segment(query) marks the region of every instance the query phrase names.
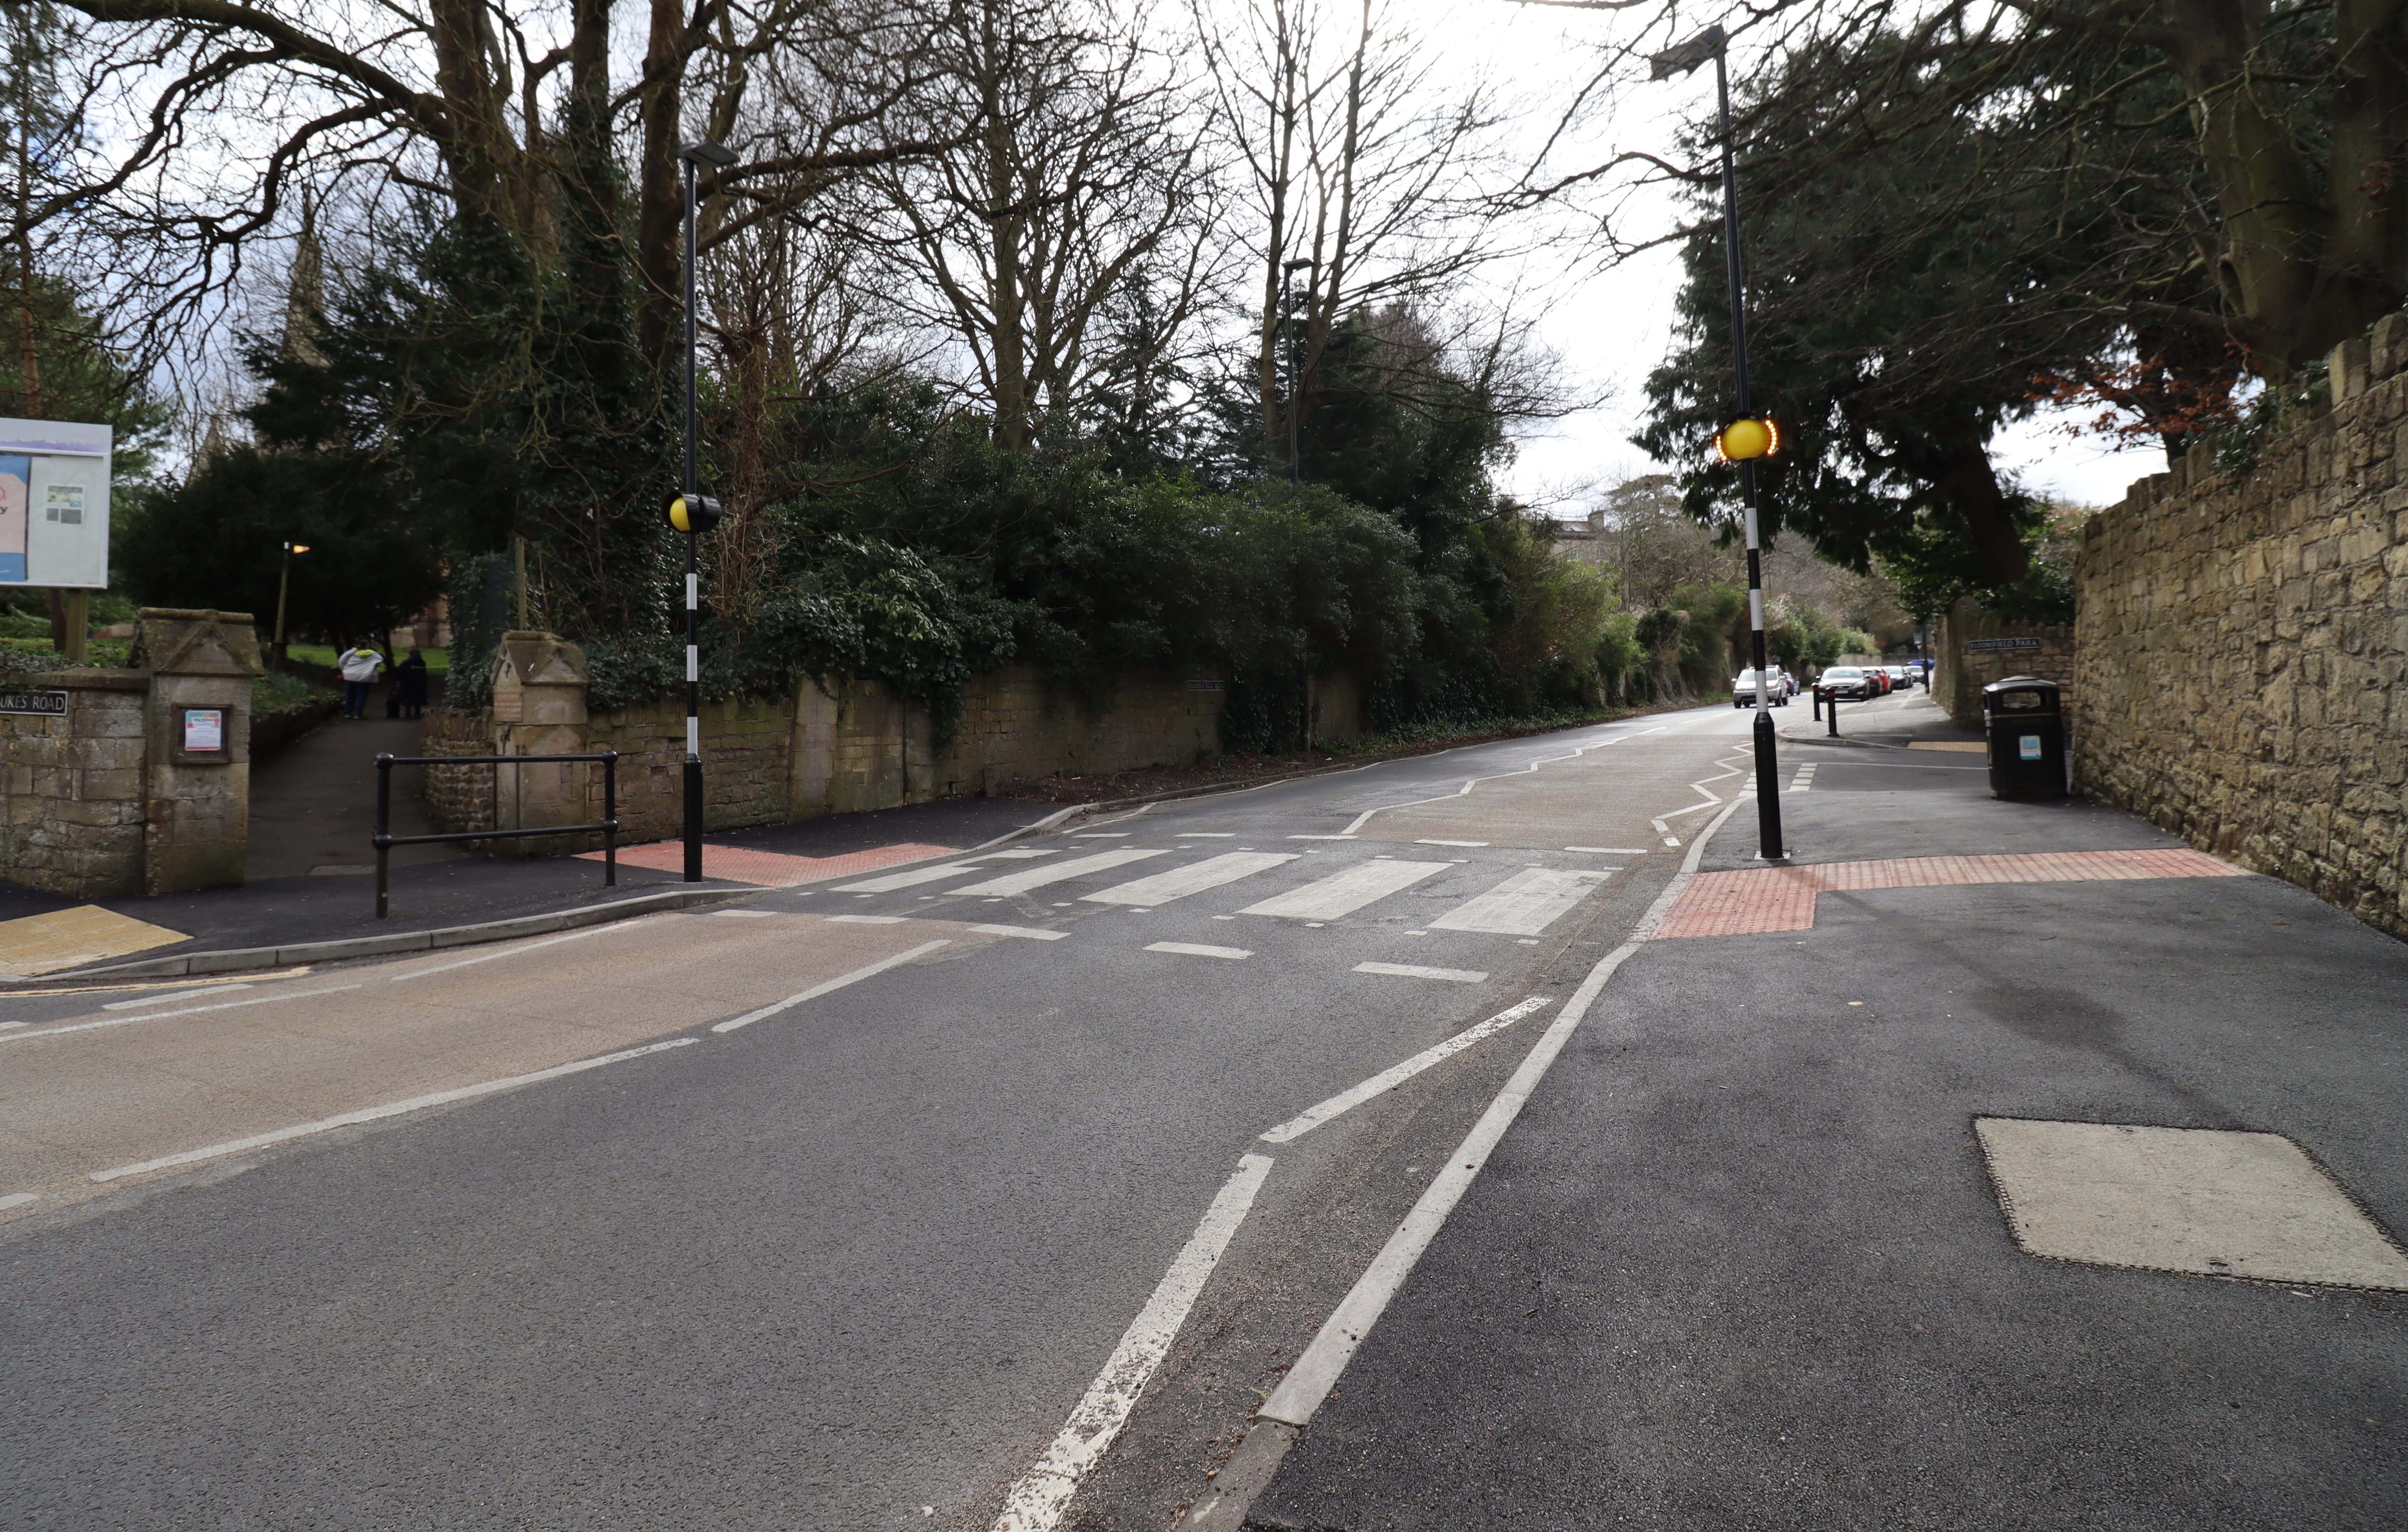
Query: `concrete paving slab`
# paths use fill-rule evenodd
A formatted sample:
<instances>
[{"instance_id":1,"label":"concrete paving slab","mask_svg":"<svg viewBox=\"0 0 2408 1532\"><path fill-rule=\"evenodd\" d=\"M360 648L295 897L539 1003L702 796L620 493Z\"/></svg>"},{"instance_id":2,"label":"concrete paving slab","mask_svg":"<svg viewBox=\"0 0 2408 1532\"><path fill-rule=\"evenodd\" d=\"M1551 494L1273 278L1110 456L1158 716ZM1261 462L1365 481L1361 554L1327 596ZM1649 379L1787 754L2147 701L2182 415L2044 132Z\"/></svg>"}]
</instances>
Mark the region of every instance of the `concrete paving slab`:
<instances>
[{"instance_id":1,"label":"concrete paving slab","mask_svg":"<svg viewBox=\"0 0 2408 1532\"><path fill-rule=\"evenodd\" d=\"M2296 1144L2277 1134L1982 1117L1974 1127L2016 1240L2029 1254L2112 1267L2395 1291L2408 1290L2408 1255Z\"/></svg>"}]
</instances>

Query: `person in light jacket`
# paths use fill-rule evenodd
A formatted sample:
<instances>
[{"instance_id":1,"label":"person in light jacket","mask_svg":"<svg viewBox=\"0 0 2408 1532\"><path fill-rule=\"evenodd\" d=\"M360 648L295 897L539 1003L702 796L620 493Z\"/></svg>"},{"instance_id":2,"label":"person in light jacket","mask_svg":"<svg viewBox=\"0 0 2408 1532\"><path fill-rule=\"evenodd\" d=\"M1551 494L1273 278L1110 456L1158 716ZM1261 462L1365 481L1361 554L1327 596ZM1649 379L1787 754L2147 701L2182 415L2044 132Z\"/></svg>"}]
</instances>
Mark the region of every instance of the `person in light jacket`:
<instances>
[{"instance_id":1,"label":"person in light jacket","mask_svg":"<svg viewBox=\"0 0 2408 1532\"><path fill-rule=\"evenodd\" d=\"M364 720L366 704L370 688L378 679L385 663L382 654L365 641L345 651L337 661L345 685L343 718Z\"/></svg>"}]
</instances>

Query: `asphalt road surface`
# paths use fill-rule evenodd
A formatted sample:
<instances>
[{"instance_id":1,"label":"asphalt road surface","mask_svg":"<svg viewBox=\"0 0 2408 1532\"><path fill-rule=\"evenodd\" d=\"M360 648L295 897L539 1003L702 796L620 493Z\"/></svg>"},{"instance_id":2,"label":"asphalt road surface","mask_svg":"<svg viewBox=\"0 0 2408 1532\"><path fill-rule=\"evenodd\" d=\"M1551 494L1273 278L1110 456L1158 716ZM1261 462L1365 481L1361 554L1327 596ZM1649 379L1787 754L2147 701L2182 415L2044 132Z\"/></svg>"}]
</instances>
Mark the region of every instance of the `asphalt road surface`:
<instances>
[{"instance_id":1,"label":"asphalt road surface","mask_svg":"<svg viewBox=\"0 0 2408 1532\"><path fill-rule=\"evenodd\" d=\"M1751 712L1716 705L1091 820L1006 850L526 943L208 984L0 1000L0 1336L9 1411L0 1496L7 1525L33 1527L948 1527L1169 1525L1197 1496L1280 1368L1345 1293L1563 998L1656 899L1692 838L1741 785ZM1346 1097L1359 1084L1506 1012L1493 1031L1385 1090Z\"/></svg>"}]
</instances>

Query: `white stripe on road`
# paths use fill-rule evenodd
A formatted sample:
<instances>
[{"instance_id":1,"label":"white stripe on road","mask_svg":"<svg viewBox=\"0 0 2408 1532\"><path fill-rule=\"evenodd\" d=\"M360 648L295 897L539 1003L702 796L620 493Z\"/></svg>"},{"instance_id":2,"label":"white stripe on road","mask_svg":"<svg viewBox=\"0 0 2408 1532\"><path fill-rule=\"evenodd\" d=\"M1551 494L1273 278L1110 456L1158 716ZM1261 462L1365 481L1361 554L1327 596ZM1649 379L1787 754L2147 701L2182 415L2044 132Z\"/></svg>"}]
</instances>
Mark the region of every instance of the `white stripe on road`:
<instances>
[{"instance_id":1,"label":"white stripe on road","mask_svg":"<svg viewBox=\"0 0 2408 1532\"><path fill-rule=\"evenodd\" d=\"M1584 846L1568 846L1563 849L1570 852L1596 854L1640 855L1647 854L1646 849L1589 847Z\"/></svg>"},{"instance_id":2,"label":"white stripe on road","mask_svg":"<svg viewBox=\"0 0 2408 1532\"><path fill-rule=\"evenodd\" d=\"M1419 838L1415 843L1440 846L1461 848L1486 848L1490 842L1450 839Z\"/></svg>"},{"instance_id":3,"label":"white stripe on road","mask_svg":"<svg viewBox=\"0 0 2408 1532\"><path fill-rule=\"evenodd\" d=\"M913 867L905 871L836 886L834 892L857 893L877 893L891 892L947 879L965 873L980 870L976 864L965 861Z\"/></svg>"},{"instance_id":4,"label":"white stripe on road","mask_svg":"<svg viewBox=\"0 0 2408 1532\"><path fill-rule=\"evenodd\" d=\"M1226 853L1082 896L1084 901L1151 908L1236 881L1299 858L1297 853L1239 852Z\"/></svg>"},{"instance_id":5,"label":"white stripe on road","mask_svg":"<svg viewBox=\"0 0 2408 1532\"><path fill-rule=\"evenodd\" d=\"M111 1011L133 1009L191 998L207 994L214 994L251 989L252 984L242 982L204 989L184 989L140 998L104 1004L102 1009Z\"/></svg>"},{"instance_id":6,"label":"white stripe on road","mask_svg":"<svg viewBox=\"0 0 2408 1532\"><path fill-rule=\"evenodd\" d=\"M9 1210L38 1200L38 1194L25 1193L20 1193L0 1196L0 1210Z\"/></svg>"},{"instance_id":7,"label":"white stripe on road","mask_svg":"<svg viewBox=\"0 0 2408 1532\"><path fill-rule=\"evenodd\" d=\"M465 966L516 955L569 941L604 934L622 932L646 923L640 920L628 920L600 925L466 958L422 968L393 976L392 981L406 981Z\"/></svg>"},{"instance_id":8,"label":"white stripe on road","mask_svg":"<svg viewBox=\"0 0 2408 1532\"><path fill-rule=\"evenodd\" d=\"M1531 1013L1554 1004L1544 994L1533 995L1463 1031L1433 1048L1426 1048L1393 1069L1384 1069L1350 1091L1343 1091L1261 1136L1263 1144L1285 1144L1307 1135L1330 1118L1348 1113L1374 1096L1383 1096L1434 1065L1438 1065L1483 1039L1489 1038Z\"/></svg>"},{"instance_id":9,"label":"white stripe on road","mask_svg":"<svg viewBox=\"0 0 2408 1532\"><path fill-rule=\"evenodd\" d=\"M363 985L355 983L313 990L274 994L237 1000L157 1011L150 1011L12 1034L0 1041L10 1042L167 1018L335 994L360 989Z\"/></svg>"},{"instance_id":10,"label":"white stripe on road","mask_svg":"<svg viewBox=\"0 0 2408 1532\"><path fill-rule=\"evenodd\" d=\"M1083 1476L1113 1443L1138 1399L1178 1334L1209 1277L1247 1214L1274 1161L1249 1153L1219 1191L1196 1230L1042 1457L1014 1484L992 1532L1054 1532Z\"/></svg>"},{"instance_id":11,"label":"white stripe on road","mask_svg":"<svg viewBox=\"0 0 2408 1532\"><path fill-rule=\"evenodd\" d=\"M714 916L738 918L764 918L773 915L777 911L757 909L719 909L711 912Z\"/></svg>"},{"instance_id":12,"label":"white stripe on road","mask_svg":"<svg viewBox=\"0 0 2408 1532\"><path fill-rule=\"evenodd\" d=\"M530 1084L697 1042L697 1038L684 1037L517 1076L504 1078L362 1110L219 1144L89 1174L89 1180L104 1182L140 1173L178 1167L305 1137Z\"/></svg>"},{"instance_id":13,"label":"white stripe on road","mask_svg":"<svg viewBox=\"0 0 2408 1532\"><path fill-rule=\"evenodd\" d=\"M946 938L927 942L893 955L740 1016L715 1024L710 1029L714 1033L729 1032L780 1013L798 1004L845 987L949 944Z\"/></svg>"},{"instance_id":14,"label":"white stripe on road","mask_svg":"<svg viewBox=\"0 0 2408 1532\"><path fill-rule=\"evenodd\" d=\"M1598 962L1420 1198L1398 1230L1332 1314L1256 1417L1301 1428L1335 1386L1345 1366L1461 1198L1612 976L1651 936L1690 881L1708 838L1737 806L1733 804L1695 841L1683 866L1643 915L1627 940Z\"/></svg>"},{"instance_id":15,"label":"white stripe on road","mask_svg":"<svg viewBox=\"0 0 2408 1532\"><path fill-rule=\"evenodd\" d=\"M901 923L906 917L884 915L853 914L841 914L825 917L832 923L864 923L870 924L887 924Z\"/></svg>"},{"instance_id":16,"label":"white stripe on road","mask_svg":"<svg viewBox=\"0 0 2408 1532\"><path fill-rule=\"evenodd\" d=\"M1183 955L1191 955L1237 960L1249 958L1254 954L1247 950L1208 945L1164 941L1150 944L1143 950Z\"/></svg>"},{"instance_id":17,"label":"white stripe on road","mask_svg":"<svg viewBox=\"0 0 2408 1532\"><path fill-rule=\"evenodd\" d=\"M1432 928L1532 937L1540 936L1549 924L1579 904L1609 873L1592 870L1563 870L1529 867L1430 923Z\"/></svg>"},{"instance_id":18,"label":"white stripe on road","mask_svg":"<svg viewBox=\"0 0 2408 1532\"><path fill-rule=\"evenodd\" d=\"M1426 966L1366 962L1355 965L1352 971L1382 975L1419 978L1468 983L1484 982L1488 977L1487 972Z\"/></svg>"},{"instance_id":19,"label":"white stripe on road","mask_svg":"<svg viewBox=\"0 0 2408 1532\"><path fill-rule=\"evenodd\" d=\"M1068 933L1063 931L990 923L972 924L969 929L974 933L1051 941L1064 938Z\"/></svg>"},{"instance_id":20,"label":"white stripe on road","mask_svg":"<svg viewBox=\"0 0 2408 1532\"><path fill-rule=\"evenodd\" d=\"M1243 909L1239 913L1333 922L1455 864L1383 859L1366 862Z\"/></svg>"},{"instance_id":21,"label":"white stripe on road","mask_svg":"<svg viewBox=\"0 0 2408 1532\"><path fill-rule=\"evenodd\" d=\"M957 895L1005 895L1023 894L1043 886L1109 869L1151 857L1168 853L1162 851L1123 849L1101 852L1010 875L953 891Z\"/></svg>"}]
</instances>

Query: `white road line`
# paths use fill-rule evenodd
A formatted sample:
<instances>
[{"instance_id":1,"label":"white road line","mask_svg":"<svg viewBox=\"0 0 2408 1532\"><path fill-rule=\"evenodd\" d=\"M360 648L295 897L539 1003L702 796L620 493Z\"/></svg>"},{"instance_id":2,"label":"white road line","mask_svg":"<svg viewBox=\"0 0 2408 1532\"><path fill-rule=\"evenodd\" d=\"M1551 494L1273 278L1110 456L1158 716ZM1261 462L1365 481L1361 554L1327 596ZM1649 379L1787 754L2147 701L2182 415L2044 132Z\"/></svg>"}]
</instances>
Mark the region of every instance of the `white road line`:
<instances>
[{"instance_id":1,"label":"white road line","mask_svg":"<svg viewBox=\"0 0 2408 1532\"><path fill-rule=\"evenodd\" d=\"M104 1004L102 1009L111 1011L138 1009L194 997L202 995L251 989L252 985L249 983L236 983L206 989L187 989L151 995L142 998Z\"/></svg>"},{"instance_id":2,"label":"white road line","mask_svg":"<svg viewBox=\"0 0 2408 1532\"><path fill-rule=\"evenodd\" d=\"M38 1194L25 1193L19 1193L0 1196L0 1210L16 1208L38 1200Z\"/></svg>"},{"instance_id":3,"label":"white road line","mask_svg":"<svg viewBox=\"0 0 2408 1532\"><path fill-rule=\"evenodd\" d=\"M1469 983L1483 982L1490 976L1484 971L1460 970L1448 968L1366 962L1355 965L1353 971L1370 974L1419 978Z\"/></svg>"},{"instance_id":4,"label":"white road line","mask_svg":"<svg viewBox=\"0 0 2408 1532\"><path fill-rule=\"evenodd\" d=\"M1630 855L1641 855L1648 854L1647 849L1590 847L1584 846L1568 846L1564 848L1565 852L1596 854Z\"/></svg>"},{"instance_id":5,"label":"white road line","mask_svg":"<svg viewBox=\"0 0 2408 1532\"><path fill-rule=\"evenodd\" d=\"M1439 1063L1553 1003L1550 996L1533 996L1324 1101L1260 1136L1263 1141L1276 1143L1290 1141L1355 1107L1392 1089Z\"/></svg>"},{"instance_id":6,"label":"white road line","mask_svg":"<svg viewBox=\"0 0 2408 1532\"><path fill-rule=\"evenodd\" d=\"M150 1011L17 1033L0 1039L0 1043L19 1041L185 1015L330 995L363 988L361 984L353 983L315 990L279 993L238 1000L158 1011Z\"/></svg>"},{"instance_id":7,"label":"white road line","mask_svg":"<svg viewBox=\"0 0 2408 1532\"><path fill-rule=\"evenodd\" d=\"M840 914L825 917L830 923L839 923L875 924L887 924L901 923L906 917L884 915L851 914Z\"/></svg>"},{"instance_id":8,"label":"white road line","mask_svg":"<svg viewBox=\"0 0 2408 1532\"><path fill-rule=\"evenodd\" d=\"M1111 1445L1187 1317L1206 1281L1247 1214L1274 1161L1249 1153L1217 1194L1205 1215L1043 1456L1014 1484L992 1532L1053 1532L1083 1477Z\"/></svg>"},{"instance_id":9,"label":"white road line","mask_svg":"<svg viewBox=\"0 0 2408 1532\"><path fill-rule=\"evenodd\" d=\"M1247 950L1208 945L1164 941L1149 944L1144 951L1238 960L1250 958L1253 954Z\"/></svg>"},{"instance_id":10,"label":"white road line","mask_svg":"<svg viewBox=\"0 0 2408 1532\"><path fill-rule=\"evenodd\" d=\"M465 966L516 955L569 941L604 934L622 932L643 923L639 921L622 921L523 944L501 951L488 952L394 976L390 981L406 981Z\"/></svg>"},{"instance_id":11,"label":"white road line","mask_svg":"<svg viewBox=\"0 0 2408 1532\"><path fill-rule=\"evenodd\" d=\"M965 873L981 870L975 862L962 861L914 867L904 871L836 886L833 891L850 893L876 893L890 892L940 881Z\"/></svg>"},{"instance_id":12,"label":"white road line","mask_svg":"<svg viewBox=\"0 0 2408 1532\"><path fill-rule=\"evenodd\" d=\"M764 918L773 915L777 911L753 909L721 909L710 912L715 916L736 918Z\"/></svg>"},{"instance_id":13,"label":"white road line","mask_svg":"<svg viewBox=\"0 0 2408 1532\"><path fill-rule=\"evenodd\" d=\"M1381 813L1469 794L1480 782L1501 780L1506 777L1534 773L1543 766L1580 757L1589 752L1629 738L1665 731L1665 724L1615 736L1584 746L1574 747L1565 753L1539 758L1514 770L1469 780L1459 788L1448 793L1398 804L1385 805L1363 811L1347 827L1343 838L1352 838L1370 819Z\"/></svg>"},{"instance_id":14,"label":"white road line","mask_svg":"<svg viewBox=\"0 0 2408 1532\"><path fill-rule=\"evenodd\" d=\"M1235 838L1236 832L1179 832L1174 838Z\"/></svg>"},{"instance_id":15,"label":"white road line","mask_svg":"<svg viewBox=\"0 0 2408 1532\"><path fill-rule=\"evenodd\" d=\"M1285 838L1292 839L1332 841L1342 841L1354 839L1354 836L1342 834L1337 835L1291 834Z\"/></svg>"},{"instance_id":16,"label":"white road line","mask_svg":"<svg viewBox=\"0 0 2408 1532\"><path fill-rule=\"evenodd\" d=\"M1431 928L1517 936L1539 937L1550 923L1581 903L1610 874L1596 870L1566 870L1528 867L1430 923Z\"/></svg>"},{"instance_id":17,"label":"white road line","mask_svg":"<svg viewBox=\"0 0 2408 1532\"><path fill-rule=\"evenodd\" d=\"M1245 852L1232 852L1082 896L1083 901L1151 908L1237 881L1298 858L1297 853Z\"/></svg>"},{"instance_id":18,"label":"white road line","mask_svg":"<svg viewBox=\"0 0 2408 1532\"><path fill-rule=\"evenodd\" d=\"M186 1165L305 1137L549 1080L698 1042L698 1038L685 1038L658 1042L595 1058L365 1109L305 1124L150 1160L90 1173L89 1180L104 1182L140 1173Z\"/></svg>"},{"instance_id":19,"label":"white road line","mask_svg":"<svg viewBox=\"0 0 2408 1532\"><path fill-rule=\"evenodd\" d=\"M953 891L957 895L1009 895L1025 893L1039 887L1105 870L1168 852L1161 851L1122 849L1101 852L1006 876Z\"/></svg>"},{"instance_id":20,"label":"white road line","mask_svg":"<svg viewBox=\"0 0 2408 1532\"><path fill-rule=\"evenodd\" d=\"M1242 909L1239 913L1332 922L1450 866L1451 863L1380 859L1366 862Z\"/></svg>"},{"instance_id":21,"label":"white road line","mask_svg":"<svg viewBox=\"0 0 2408 1532\"><path fill-rule=\"evenodd\" d=\"M845 987L949 944L948 939L936 939L895 954L736 1018L714 1024L710 1029L714 1034L729 1032L780 1013L798 1004Z\"/></svg>"},{"instance_id":22,"label":"white road line","mask_svg":"<svg viewBox=\"0 0 2408 1532\"><path fill-rule=\"evenodd\" d=\"M1338 1381L1348 1361L1473 1181L1613 973L1649 938L1694 875L1706 840L1735 808L1735 803L1695 842L1683 866L1635 926L1629 939L1601 959L1568 1001L1562 1013L1541 1037L1376 1258L1327 1320L1273 1395L1257 1412L1258 1418L1299 1428L1307 1425Z\"/></svg>"},{"instance_id":23,"label":"white road line","mask_svg":"<svg viewBox=\"0 0 2408 1532\"><path fill-rule=\"evenodd\" d=\"M1079 834L1076 838L1126 838L1131 832L1087 832Z\"/></svg>"},{"instance_id":24,"label":"white road line","mask_svg":"<svg viewBox=\"0 0 2408 1532\"><path fill-rule=\"evenodd\" d=\"M1484 848L1491 844L1487 842L1450 839L1418 838L1415 843L1440 846L1461 848Z\"/></svg>"},{"instance_id":25,"label":"white road line","mask_svg":"<svg viewBox=\"0 0 2408 1532\"><path fill-rule=\"evenodd\" d=\"M1063 931L990 923L973 924L969 929L975 933L1050 941L1062 939L1069 934Z\"/></svg>"}]
</instances>

